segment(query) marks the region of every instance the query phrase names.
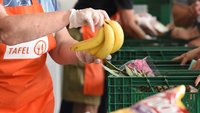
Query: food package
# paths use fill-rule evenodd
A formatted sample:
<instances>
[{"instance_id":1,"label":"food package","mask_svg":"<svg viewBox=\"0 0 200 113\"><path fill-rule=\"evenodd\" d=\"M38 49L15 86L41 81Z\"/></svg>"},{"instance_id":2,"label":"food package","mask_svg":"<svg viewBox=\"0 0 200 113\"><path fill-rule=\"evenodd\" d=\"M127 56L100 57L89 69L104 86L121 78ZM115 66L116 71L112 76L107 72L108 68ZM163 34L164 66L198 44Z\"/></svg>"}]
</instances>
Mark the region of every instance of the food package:
<instances>
[{"instance_id":1,"label":"food package","mask_svg":"<svg viewBox=\"0 0 200 113\"><path fill-rule=\"evenodd\" d=\"M181 100L184 96L186 89L187 88L183 85L181 85L174 88L167 90L164 92L159 93L142 100L128 108L121 109L110 113L189 113L189 112L184 105Z\"/></svg>"},{"instance_id":2,"label":"food package","mask_svg":"<svg viewBox=\"0 0 200 113\"><path fill-rule=\"evenodd\" d=\"M136 18L138 23L145 32L151 35L156 36L163 34L169 31L169 29L164 25L157 20L156 17L155 17L148 13L139 13L141 14L136 14Z\"/></svg>"},{"instance_id":3,"label":"food package","mask_svg":"<svg viewBox=\"0 0 200 113\"><path fill-rule=\"evenodd\" d=\"M153 71L147 62L147 57L143 58L145 59L139 59L131 60L127 62L119 68L122 70L125 70L129 76L142 77L146 76L151 77L155 76Z\"/></svg>"}]
</instances>

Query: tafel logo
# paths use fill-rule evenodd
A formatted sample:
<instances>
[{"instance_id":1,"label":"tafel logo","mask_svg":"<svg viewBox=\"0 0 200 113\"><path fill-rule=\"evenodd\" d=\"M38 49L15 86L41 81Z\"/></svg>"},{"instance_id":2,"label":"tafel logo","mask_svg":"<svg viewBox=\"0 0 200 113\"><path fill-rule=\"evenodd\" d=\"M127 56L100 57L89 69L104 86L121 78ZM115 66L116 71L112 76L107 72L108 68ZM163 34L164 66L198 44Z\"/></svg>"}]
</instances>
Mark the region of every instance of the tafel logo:
<instances>
[{"instance_id":1,"label":"tafel logo","mask_svg":"<svg viewBox=\"0 0 200 113\"><path fill-rule=\"evenodd\" d=\"M6 50L4 55L4 59L29 59L36 58L40 57L40 56L48 51L48 39L47 37L44 37L31 41L19 44L12 46L6 46Z\"/></svg>"},{"instance_id":2,"label":"tafel logo","mask_svg":"<svg viewBox=\"0 0 200 113\"><path fill-rule=\"evenodd\" d=\"M34 50L35 54L40 55L44 54L46 52L47 46L45 45L47 45L45 41L41 40L37 42L34 48Z\"/></svg>"}]
</instances>

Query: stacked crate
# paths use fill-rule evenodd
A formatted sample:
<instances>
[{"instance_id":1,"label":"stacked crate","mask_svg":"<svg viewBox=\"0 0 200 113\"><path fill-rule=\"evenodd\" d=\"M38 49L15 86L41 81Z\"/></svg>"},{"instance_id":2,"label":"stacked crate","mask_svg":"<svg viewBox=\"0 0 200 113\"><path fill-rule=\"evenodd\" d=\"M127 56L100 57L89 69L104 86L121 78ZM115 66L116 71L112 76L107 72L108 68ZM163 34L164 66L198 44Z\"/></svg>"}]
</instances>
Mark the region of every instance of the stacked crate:
<instances>
[{"instance_id":1,"label":"stacked crate","mask_svg":"<svg viewBox=\"0 0 200 113\"><path fill-rule=\"evenodd\" d=\"M124 44L122 48L117 52L112 55L111 63L115 65L115 66L119 66L130 60L138 59L142 59L147 56L151 57L151 61L159 72L159 75L155 77L137 77L123 76L117 77L109 74L108 79L108 112L113 111L118 109L127 107L137 102L142 99L158 92L155 87L165 87L169 88L175 86L184 84L188 86L189 85L194 86L194 82L198 74L200 74L200 71L196 71L188 70L190 62L183 66L180 65L180 62L171 61L171 59L184 53L194 48L192 47L186 47L186 42L184 41L171 39L166 37L155 40L146 41L148 40L130 39L126 39ZM183 101L188 110L192 113L200 113L200 92L191 93L193 92L186 92ZM148 89L148 91L142 92L138 92L135 88L138 87L144 87Z\"/></svg>"},{"instance_id":2,"label":"stacked crate","mask_svg":"<svg viewBox=\"0 0 200 113\"><path fill-rule=\"evenodd\" d=\"M112 55L111 63L116 66L120 66L126 62L130 60L138 59L142 59L147 56L151 57L151 61L159 72L159 76L153 77L137 77L123 76L117 77L110 74L108 76L108 112L127 107L153 94L158 93L155 88L158 86L160 87L164 86L170 88L170 87L183 84L188 86L189 85L194 86L194 82L196 78L200 73L200 71L187 70L190 66L190 62L183 66L180 65L180 62L171 61L171 59L184 53L192 49L191 47L187 47L186 44L188 42L181 40L176 40L170 37L170 33L167 34L159 37L155 40L145 40L135 39L131 37L126 37L126 39L122 49ZM148 5L148 12L154 16L156 16L159 21L165 25L171 22L171 17L172 19L171 12L171 0L133 0L134 4L144 5ZM186 92L183 100L184 104L191 113L200 113L200 91L192 93L193 92ZM150 90L143 92L138 92L135 88L138 87L145 87ZM200 85L196 87L198 90Z\"/></svg>"}]
</instances>

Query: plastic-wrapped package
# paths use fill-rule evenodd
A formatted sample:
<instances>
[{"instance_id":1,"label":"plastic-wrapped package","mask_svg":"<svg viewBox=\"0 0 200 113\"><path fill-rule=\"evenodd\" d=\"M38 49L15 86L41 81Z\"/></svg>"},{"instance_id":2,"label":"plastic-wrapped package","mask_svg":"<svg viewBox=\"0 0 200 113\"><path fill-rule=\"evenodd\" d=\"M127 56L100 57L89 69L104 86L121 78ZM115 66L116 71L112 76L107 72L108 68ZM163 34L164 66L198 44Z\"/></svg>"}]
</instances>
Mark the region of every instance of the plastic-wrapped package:
<instances>
[{"instance_id":1,"label":"plastic-wrapped package","mask_svg":"<svg viewBox=\"0 0 200 113\"><path fill-rule=\"evenodd\" d=\"M160 34L163 34L169 31L169 29L164 25L157 20L156 17L155 17L148 13L139 13L141 14L136 14L137 21L140 26L148 33L151 35L152 35L156 36Z\"/></svg>"}]
</instances>

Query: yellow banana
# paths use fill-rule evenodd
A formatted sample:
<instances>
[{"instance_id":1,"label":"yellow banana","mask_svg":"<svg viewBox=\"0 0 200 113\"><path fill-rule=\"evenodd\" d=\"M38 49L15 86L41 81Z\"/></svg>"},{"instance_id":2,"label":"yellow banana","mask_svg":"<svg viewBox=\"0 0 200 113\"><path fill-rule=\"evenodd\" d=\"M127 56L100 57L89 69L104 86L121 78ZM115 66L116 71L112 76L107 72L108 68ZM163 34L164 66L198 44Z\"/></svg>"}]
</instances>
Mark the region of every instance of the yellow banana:
<instances>
[{"instance_id":1,"label":"yellow banana","mask_svg":"<svg viewBox=\"0 0 200 113\"><path fill-rule=\"evenodd\" d=\"M71 47L71 50L76 51L80 51L90 49L95 47L102 43L104 39L104 31L103 27L101 27L94 37L86 40L81 41L75 44Z\"/></svg>"},{"instance_id":2,"label":"yellow banana","mask_svg":"<svg viewBox=\"0 0 200 113\"><path fill-rule=\"evenodd\" d=\"M112 53L113 53L119 50L122 46L124 42L124 33L122 28L120 24L117 22L113 20L106 20L106 21L112 28L114 32L115 37L115 41L114 46L111 52Z\"/></svg>"},{"instance_id":3,"label":"yellow banana","mask_svg":"<svg viewBox=\"0 0 200 113\"><path fill-rule=\"evenodd\" d=\"M109 55L113 48L115 39L114 34L114 32L110 25L108 25L105 21L104 26L104 34L105 34L104 38L104 42L102 46L97 52L95 55L97 57L103 59L107 56Z\"/></svg>"},{"instance_id":4,"label":"yellow banana","mask_svg":"<svg viewBox=\"0 0 200 113\"><path fill-rule=\"evenodd\" d=\"M95 55L98 51L99 50L102 48L104 42L101 42L103 43L93 48L88 50L87 52L91 53L90 54L95 56Z\"/></svg>"}]
</instances>

